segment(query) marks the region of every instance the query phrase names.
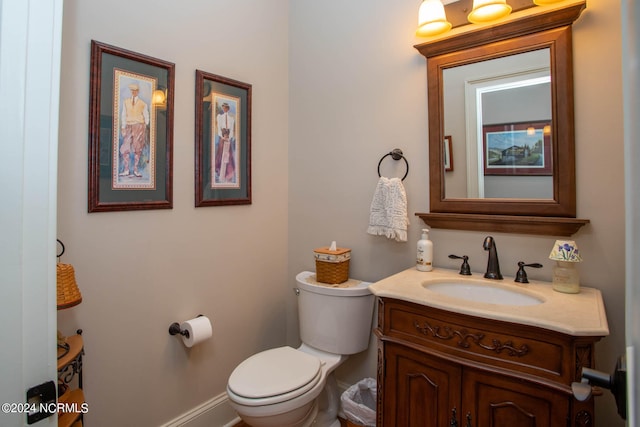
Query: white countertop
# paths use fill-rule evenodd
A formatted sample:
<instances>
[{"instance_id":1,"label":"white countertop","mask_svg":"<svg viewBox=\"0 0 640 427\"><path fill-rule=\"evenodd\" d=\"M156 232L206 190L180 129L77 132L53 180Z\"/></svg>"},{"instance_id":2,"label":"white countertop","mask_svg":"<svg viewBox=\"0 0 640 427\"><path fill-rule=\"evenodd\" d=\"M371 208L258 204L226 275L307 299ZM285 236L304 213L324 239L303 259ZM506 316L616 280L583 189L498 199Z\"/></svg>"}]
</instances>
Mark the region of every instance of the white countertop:
<instances>
[{"instance_id":1,"label":"white countertop","mask_svg":"<svg viewBox=\"0 0 640 427\"><path fill-rule=\"evenodd\" d=\"M375 296L392 298L459 313L539 327L575 336L608 336L609 332L605 309L601 293L598 289L582 287L579 294L567 294L554 291L550 282L532 280L527 284L515 283L513 277L505 276L503 280L494 280L484 279L482 273L475 273L471 276L464 276L453 270L436 268L430 272L421 272L413 267L374 283L368 287ZM430 282L448 282L469 280L516 291L536 297L542 300L541 304L524 306L504 305L473 301L441 294L425 288L424 284Z\"/></svg>"}]
</instances>

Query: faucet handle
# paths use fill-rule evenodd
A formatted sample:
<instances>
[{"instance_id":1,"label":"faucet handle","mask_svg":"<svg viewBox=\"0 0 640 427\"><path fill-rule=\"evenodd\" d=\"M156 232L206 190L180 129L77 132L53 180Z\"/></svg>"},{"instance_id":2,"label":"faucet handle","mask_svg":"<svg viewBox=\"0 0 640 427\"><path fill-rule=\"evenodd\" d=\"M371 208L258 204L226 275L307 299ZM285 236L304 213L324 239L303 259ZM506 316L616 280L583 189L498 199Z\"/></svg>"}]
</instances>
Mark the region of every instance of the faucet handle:
<instances>
[{"instance_id":1,"label":"faucet handle","mask_svg":"<svg viewBox=\"0 0 640 427\"><path fill-rule=\"evenodd\" d=\"M451 259L462 259L463 261L462 265L461 266L459 274L462 275L471 275L470 267L468 261L469 257L467 255L459 256L451 254L449 257Z\"/></svg>"},{"instance_id":2,"label":"faucet handle","mask_svg":"<svg viewBox=\"0 0 640 427\"><path fill-rule=\"evenodd\" d=\"M522 283L529 283L526 272L524 268L524 267L541 268L543 267L543 265L539 263L533 263L527 264L521 261L519 262L518 263L519 269L517 273L515 278L515 282Z\"/></svg>"}]
</instances>

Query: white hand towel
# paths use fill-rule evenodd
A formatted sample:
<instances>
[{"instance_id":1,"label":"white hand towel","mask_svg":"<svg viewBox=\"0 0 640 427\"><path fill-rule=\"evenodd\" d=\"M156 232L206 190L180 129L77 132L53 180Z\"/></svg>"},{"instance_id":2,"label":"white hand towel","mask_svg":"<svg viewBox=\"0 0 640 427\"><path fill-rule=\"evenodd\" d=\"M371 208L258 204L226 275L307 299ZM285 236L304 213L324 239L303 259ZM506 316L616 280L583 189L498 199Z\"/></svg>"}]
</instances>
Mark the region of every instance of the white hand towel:
<instances>
[{"instance_id":1,"label":"white hand towel","mask_svg":"<svg viewBox=\"0 0 640 427\"><path fill-rule=\"evenodd\" d=\"M407 215L407 201L405 189L400 178L392 178L380 177L371 204L369 225L367 230L368 234L377 235L382 235L400 242L407 242L407 230L409 223Z\"/></svg>"}]
</instances>

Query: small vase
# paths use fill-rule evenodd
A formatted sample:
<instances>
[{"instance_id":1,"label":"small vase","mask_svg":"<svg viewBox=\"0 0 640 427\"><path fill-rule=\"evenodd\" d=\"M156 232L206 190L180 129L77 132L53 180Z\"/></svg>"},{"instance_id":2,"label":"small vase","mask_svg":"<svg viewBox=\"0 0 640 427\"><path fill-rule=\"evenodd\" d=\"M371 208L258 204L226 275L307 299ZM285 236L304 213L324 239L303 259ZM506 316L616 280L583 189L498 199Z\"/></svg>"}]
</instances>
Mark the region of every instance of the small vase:
<instances>
[{"instance_id":1,"label":"small vase","mask_svg":"<svg viewBox=\"0 0 640 427\"><path fill-rule=\"evenodd\" d=\"M580 288L579 275L577 270L574 265L575 263L571 262L557 261L557 265L553 269L553 290L564 293L580 293Z\"/></svg>"}]
</instances>

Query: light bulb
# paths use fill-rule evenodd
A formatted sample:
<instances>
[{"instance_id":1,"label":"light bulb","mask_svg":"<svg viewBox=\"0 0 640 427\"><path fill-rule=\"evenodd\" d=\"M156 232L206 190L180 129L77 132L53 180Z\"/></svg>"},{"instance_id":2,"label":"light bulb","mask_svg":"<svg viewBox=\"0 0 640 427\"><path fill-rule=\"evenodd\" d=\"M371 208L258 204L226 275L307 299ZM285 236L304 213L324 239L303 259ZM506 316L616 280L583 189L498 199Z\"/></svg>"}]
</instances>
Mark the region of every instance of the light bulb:
<instances>
[{"instance_id":1,"label":"light bulb","mask_svg":"<svg viewBox=\"0 0 640 427\"><path fill-rule=\"evenodd\" d=\"M474 0L473 4L473 8L471 12L468 16L468 20L473 23L483 23L493 21L508 15L511 13L512 8L506 2L506 0Z\"/></svg>"},{"instance_id":2,"label":"light bulb","mask_svg":"<svg viewBox=\"0 0 640 427\"><path fill-rule=\"evenodd\" d=\"M447 21L444 7L441 0L424 0L420 6L419 11L418 28L415 35L422 37L438 35L450 30L453 25Z\"/></svg>"}]
</instances>

